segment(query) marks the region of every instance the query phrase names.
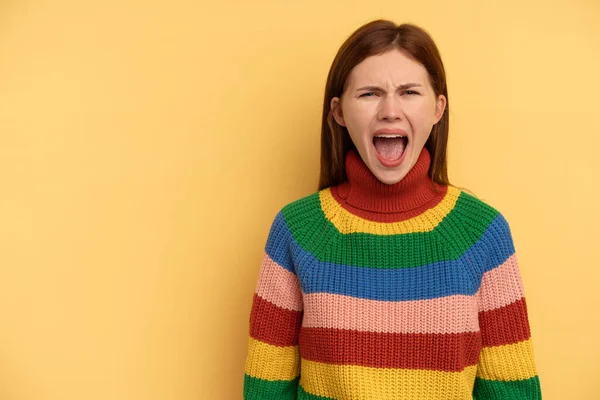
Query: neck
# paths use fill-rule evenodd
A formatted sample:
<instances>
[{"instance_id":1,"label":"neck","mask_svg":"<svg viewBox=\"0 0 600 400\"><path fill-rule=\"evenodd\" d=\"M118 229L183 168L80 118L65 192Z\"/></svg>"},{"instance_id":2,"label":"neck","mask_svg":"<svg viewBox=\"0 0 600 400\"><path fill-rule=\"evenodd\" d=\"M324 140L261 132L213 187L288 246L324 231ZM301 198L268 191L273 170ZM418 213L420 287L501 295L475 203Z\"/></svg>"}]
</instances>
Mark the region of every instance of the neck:
<instances>
[{"instance_id":1,"label":"neck","mask_svg":"<svg viewBox=\"0 0 600 400\"><path fill-rule=\"evenodd\" d=\"M428 175L431 159L429 151L424 146L416 163L402 180L394 184L389 185L382 182L372 173L355 149L351 149L346 156L345 163L348 180L343 183L332 188L332 193L343 206L354 214L376 220L397 221L413 217L436 205L443 197L446 192L447 186L435 184Z\"/></svg>"}]
</instances>

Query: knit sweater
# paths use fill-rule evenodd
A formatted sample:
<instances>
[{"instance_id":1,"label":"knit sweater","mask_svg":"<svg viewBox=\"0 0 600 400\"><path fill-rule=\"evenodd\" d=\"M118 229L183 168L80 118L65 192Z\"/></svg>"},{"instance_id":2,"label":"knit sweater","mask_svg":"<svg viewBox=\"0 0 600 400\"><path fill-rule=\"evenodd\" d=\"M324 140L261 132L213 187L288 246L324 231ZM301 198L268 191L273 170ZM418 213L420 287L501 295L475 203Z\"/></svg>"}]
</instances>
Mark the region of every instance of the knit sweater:
<instances>
[{"instance_id":1,"label":"knit sweater","mask_svg":"<svg viewBox=\"0 0 600 400\"><path fill-rule=\"evenodd\" d=\"M348 152L345 162L348 179L344 183L321 190L282 207L272 223L266 244L249 318L249 338L244 377L244 398L249 400L328 399L351 400L533 400L541 399L540 384L535 365L523 285L509 225L500 212L485 202L453 186L434 184L427 174L432 158L424 147L415 165L401 181L392 185L383 184L371 172L354 149Z\"/></svg>"}]
</instances>

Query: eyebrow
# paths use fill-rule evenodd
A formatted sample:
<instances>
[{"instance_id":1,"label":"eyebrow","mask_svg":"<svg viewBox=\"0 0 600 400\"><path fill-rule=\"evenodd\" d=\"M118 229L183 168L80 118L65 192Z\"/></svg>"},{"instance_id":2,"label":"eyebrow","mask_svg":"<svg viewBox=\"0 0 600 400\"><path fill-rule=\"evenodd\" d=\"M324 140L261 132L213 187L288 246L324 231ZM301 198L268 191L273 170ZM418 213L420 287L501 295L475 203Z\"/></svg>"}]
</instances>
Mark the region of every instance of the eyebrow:
<instances>
[{"instance_id":1,"label":"eyebrow","mask_svg":"<svg viewBox=\"0 0 600 400\"><path fill-rule=\"evenodd\" d=\"M413 87L422 86L420 85L421 84L409 82L411 83L406 83L398 86L397 88L398 90L402 90L407 89ZM369 85L371 86L365 86L357 89L357 91L365 90L369 90L373 91L374 90L378 90L383 91L383 89L377 86Z\"/></svg>"}]
</instances>

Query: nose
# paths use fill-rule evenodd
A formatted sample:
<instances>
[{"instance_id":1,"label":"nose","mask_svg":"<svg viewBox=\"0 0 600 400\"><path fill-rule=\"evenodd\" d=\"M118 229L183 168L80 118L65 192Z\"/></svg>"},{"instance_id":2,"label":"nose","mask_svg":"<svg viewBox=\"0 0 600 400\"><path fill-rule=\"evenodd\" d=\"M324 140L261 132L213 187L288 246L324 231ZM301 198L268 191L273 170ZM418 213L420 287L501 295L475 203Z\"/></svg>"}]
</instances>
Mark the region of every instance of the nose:
<instances>
[{"instance_id":1,"label":"nose","mask_svg":"<svg viewBox=\"0 0 600 400\"><path fill-rule=\"evenodd\" d=\"M393 121L399 119L402 113L401 101L397 97L394 93L383 97L380 103L379 115L379 119L382 120Z\"/></svg>"}]
</instances>

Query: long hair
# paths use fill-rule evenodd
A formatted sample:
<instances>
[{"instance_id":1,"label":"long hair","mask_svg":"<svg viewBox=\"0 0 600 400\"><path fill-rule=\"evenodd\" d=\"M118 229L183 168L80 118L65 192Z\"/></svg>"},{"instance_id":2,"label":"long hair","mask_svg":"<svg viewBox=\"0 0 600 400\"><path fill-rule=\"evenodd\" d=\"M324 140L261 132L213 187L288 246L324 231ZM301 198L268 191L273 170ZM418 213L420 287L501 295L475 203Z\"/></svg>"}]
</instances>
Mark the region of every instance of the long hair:
<instances>
[{"instance_id":1,"label":"long hair","mask_svg":"<svg viewBox=\"0 0 600 400\"><path fill-rule=\"evenodd\" d=\"M370 56L382 54L390 50L397 49L410 58L423 65L428 73L430 83L436 96L443 94L447 100L446 108L440 121L434 125L425 146L430 152L432 161L428 173L433 182L444 185L448 184L446 151L449 128L449 104L445 71L438 49L430 35L423 29L415 25L407 23L399 25L387 20L375 20L360 27L342 44L330 68L327 80L323 105L321 136L321 163L318 190L339 184L346 180L345 159L348 150L355 147L346 128L336 123L331 112L330 100L334 97L341 97L351 70L362 61Z\"/></svg>"}]
</instances>

